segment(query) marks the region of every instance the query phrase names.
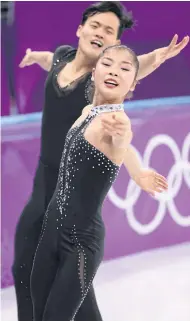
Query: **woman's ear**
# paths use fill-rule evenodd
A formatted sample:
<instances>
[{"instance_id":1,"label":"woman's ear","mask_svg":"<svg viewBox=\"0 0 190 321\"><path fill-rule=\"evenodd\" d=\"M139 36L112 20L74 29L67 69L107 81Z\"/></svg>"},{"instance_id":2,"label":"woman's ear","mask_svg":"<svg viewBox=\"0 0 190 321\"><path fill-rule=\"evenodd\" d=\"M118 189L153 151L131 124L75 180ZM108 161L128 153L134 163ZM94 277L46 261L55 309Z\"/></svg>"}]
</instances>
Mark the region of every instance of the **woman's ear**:
<instances>
[{"instance_id":1,"label":"woman's ear","mask_svg":"<svg viewBox=\"0 0 190 321\"><path fill-rule=\"evenodd\" d=\"M130 92L133 92L135 89L138 82L138 80L135 80L132 85L130 89Z\"/></svg>"},{"instance_id":2,"label":"woman's ear","mask_svg":"<svg viewBox=\"0 0 190 321\"><path fill-rule=\"evenodd\" d=\"M92 69L92 74L91 81L94 81L95 72L95 68Z\"/></svg>"},{"instance_id":3,"label":"woman's ear","mask_svg":"<svg viewBox=\"0 0 190 321\"><path fill-rule=\"evenodd\" d=\"M133 95L132 91L130 91L125 95L124 100L128 99L129 101L133 96Z\"/></svg>"},{"instance_id":4,"label":"woman's ear","mask_svg":"<svg viewBox=\"0 0 190 321\"><path fill-rule=\"evenodd\" d=\"M135 80L132 85L128 93L126 94L124 99L131 99L133 96L133 92L135 89L137 84L139 84L139 81L137 80Z\"/></svg>"}]
</instances>

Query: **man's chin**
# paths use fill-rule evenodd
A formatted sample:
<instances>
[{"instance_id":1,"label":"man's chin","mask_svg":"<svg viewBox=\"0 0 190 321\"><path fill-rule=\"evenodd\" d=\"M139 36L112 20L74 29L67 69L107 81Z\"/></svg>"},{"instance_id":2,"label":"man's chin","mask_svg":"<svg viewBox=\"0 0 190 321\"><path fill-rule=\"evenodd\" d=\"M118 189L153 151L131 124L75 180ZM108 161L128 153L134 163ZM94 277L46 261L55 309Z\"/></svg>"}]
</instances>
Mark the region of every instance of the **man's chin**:
<instances>
[{"instance_id":1,"label":"man's chin","mask_svg":"<svg viewBox=\"0 0 190 321\"><path fill-rule=\"evenodd\" d=\"M97 61L102 51L103 50L95 50L91 49L86 51L86 56L90 59Z\"/></svg>"}]
</instances>

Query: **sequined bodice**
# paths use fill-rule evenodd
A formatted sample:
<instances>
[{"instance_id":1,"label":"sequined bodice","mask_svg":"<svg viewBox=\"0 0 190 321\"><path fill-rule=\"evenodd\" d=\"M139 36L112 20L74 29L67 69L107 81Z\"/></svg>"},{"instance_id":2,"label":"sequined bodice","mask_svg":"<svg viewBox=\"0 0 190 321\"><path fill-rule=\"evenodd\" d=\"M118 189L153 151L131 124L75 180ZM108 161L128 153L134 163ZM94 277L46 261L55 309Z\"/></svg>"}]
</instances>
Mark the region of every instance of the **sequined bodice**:
<instances>
[{"instance_id":1,"label":"sequined bodice","mask_svg":"<svg viewBox=\"0 0 190 321\"><path fill-rule=\"evenodd\" d=\"M78 126L70 129L66 137L65 145L61 161L57 187L55 192L57 205L57 209L62 217L69 221L75 216L75 221L80 221L81 225L84 219L86 221L93 218L96 214L101 212L102 204L107 194L119 171L119 167L106 157L102 152L98 150L85 139L84 134L85 130L93 119L100 113L114 111L123 109L123 105L111 105L107 106L102 106L94 107L86 119Z\"/></svg>"}]
</instances>

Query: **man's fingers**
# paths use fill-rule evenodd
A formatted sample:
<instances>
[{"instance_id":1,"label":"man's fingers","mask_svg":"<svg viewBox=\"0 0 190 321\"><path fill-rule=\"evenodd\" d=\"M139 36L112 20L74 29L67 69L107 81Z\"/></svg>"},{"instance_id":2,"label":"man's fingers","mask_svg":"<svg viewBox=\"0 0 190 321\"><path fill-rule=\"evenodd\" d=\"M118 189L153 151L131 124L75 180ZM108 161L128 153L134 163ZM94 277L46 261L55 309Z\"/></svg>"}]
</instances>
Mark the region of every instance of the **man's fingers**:
<instances>
[{"instance_id":1,"label":"man's fingers","mask_svg":"<svg viewBox=\"0 0 190 321\"><path fill-rule=\"evenodd\" d=\"M168 51L169 51L174 48L176 44L178 39L178 35L176 34L171 41L168 47Z\"/></svg>"},{"instance_id":2,"label":"man's fingers","mask_svg":"<svg viewBox=\"0 0 190 321\"><path fill-rule=\"evenodd\" d=\"M29 47L26 51L26 55L27 54L31 53L31 49Z\"/></svg>"},{"instance_id":3,"label":"man's fingers","mask_svg":"<svg viewBox=\"0 0 190 321\"><path fill-rule=\"evenodd\" d=\"M186 47L189 42L189 36L185 36L187 37L184 37L182 41L177 45L175 47L176 50L180 51Z\"/></svg>"},{"instance_id":4,"label":"man's fingers","mask_svg":"<svg viewBox=\"0 0 190 321\"><path fill-rule=\"evenodd\" d=\"M26 51L26 54L22 60L19 65L19 67L23 68L24 67L27 65L27 61L28 57L27 56L30 52L31 54L31 50L29 47Z\"/></svg>"},{"instance_id":5,"label":"man's fingers","mask_svg":"<svg viewBox=\"0 0 190 321\"><path fill-rule=\"evenodd\" d=\"M21 68L25 66L25 58L23 58L19 65L20 68L21 66Z\"/></svg>"}]
</instances>

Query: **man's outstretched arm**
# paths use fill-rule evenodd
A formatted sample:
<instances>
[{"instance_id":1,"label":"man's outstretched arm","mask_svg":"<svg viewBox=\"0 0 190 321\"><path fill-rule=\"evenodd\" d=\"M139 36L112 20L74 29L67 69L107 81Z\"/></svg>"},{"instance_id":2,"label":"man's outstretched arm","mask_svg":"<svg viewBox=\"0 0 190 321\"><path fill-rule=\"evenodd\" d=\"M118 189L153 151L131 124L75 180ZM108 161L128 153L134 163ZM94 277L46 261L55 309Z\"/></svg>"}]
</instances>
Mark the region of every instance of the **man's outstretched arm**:
<instances>
[{"instance_id":1,"label":"man's outstretched arm","mask_svg":"<svg viewBox=\"0 0 190 321\"><path fill-rule=\"evenodd\" d=\"M189 36L184 37L182 41L177 44L178 39L178 35L175 35L172 40L170 44L166 47L160 48L153 51L149 53L139 56L138 57L139 62L140 66L139 67L139 71L137 77L137 81L146 77L154 71L162 64L167 60L178 55L187 45L189 41Z\"/></svg>"}]
</instances>

